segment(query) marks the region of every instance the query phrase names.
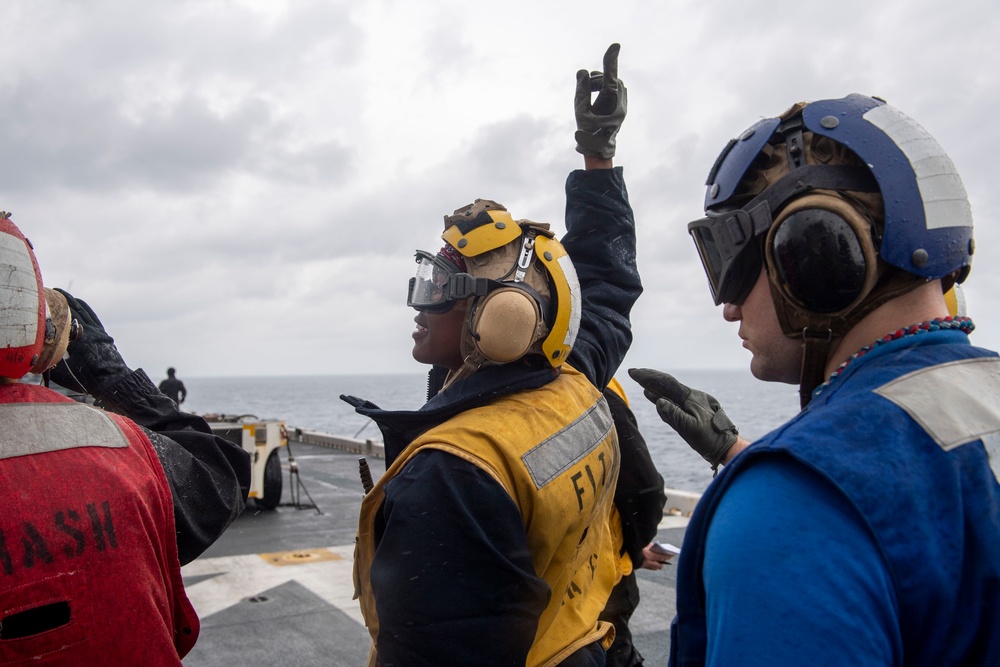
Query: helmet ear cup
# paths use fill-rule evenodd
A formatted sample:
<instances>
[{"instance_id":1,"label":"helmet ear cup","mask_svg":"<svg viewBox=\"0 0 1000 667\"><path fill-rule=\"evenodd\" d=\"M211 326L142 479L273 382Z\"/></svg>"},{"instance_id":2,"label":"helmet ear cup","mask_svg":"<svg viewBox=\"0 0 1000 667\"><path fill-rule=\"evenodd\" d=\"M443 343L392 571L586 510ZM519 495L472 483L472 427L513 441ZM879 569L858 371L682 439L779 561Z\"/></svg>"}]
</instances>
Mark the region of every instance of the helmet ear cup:
<instances>
[{"instance_id":1,"label":"helmet ear cup","mask_svg":"<svg viewBox=\"0 0 1000 667\"><path fill-rule=\"evenodd\" d=\"M539 326L542 321L540 309L534 297L526 291L513 287L499 289L484 297L475 309L471 324L471 333L477 349L486 359L495 363L507 363L517 360L527 353L537 338Z\"/></svg>"},{"instance_id":2,"label":"helmet ear cup","mask_svg":"<svg viewBox=\"0 0 1000 667\"><path fill-rule=\"evenodd\" d=\"M31 369L32 373L40 374L56 365L62 358L70 341L73 326L71 312L66 298L58 291L48 288L43 288L47 311L45 336L41 352Z\"/></svg>"},{"instance_id":3,"label":"helmet ear cup","mask_svg":"<svg viewBox=\"0 0 1000 667\"><path fill-rule=\"evenodd\" d=\"M809 312L831 315L852 310L874 288L877 278L877 254L872 236L873 224L859 209L843 198L829 194L811 194L792 201L779 214L770 228L765 245L766 259L772 282L783 296L797 307Z\"/></svg>"}]
</instances>

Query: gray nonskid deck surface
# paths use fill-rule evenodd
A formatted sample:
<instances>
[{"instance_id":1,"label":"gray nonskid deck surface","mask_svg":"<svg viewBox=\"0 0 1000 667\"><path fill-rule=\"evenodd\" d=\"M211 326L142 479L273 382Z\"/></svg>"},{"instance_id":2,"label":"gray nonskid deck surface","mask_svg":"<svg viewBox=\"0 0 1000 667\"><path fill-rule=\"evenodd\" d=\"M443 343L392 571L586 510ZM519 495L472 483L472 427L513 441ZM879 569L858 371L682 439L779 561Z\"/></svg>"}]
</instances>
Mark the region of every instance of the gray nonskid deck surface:
<instances>
[{"instance_id":1,"label":"gray nonskid deck surface","mask_svg":"<svg viewBox=\"0 0 1000 667\"><path fill-rule=\"evenodd\" d=\"M352 667L365 664L369 639L353 594L351 567L358 509L362 498L357 456L310 445L292 444L303 486L298 495L303 505L313 500L319 509L291 507L287 459L282 453L285 472L282 506L273 511L259 511L251 506L207 552L183 569L185 587L201 619L201 634L195 647L182 663L187 667L218 667L240 664ZM659 571L638 570L642 601L630 624L637 645L649 665L666 665L669 646L669 625L674 613L675 568L671 566ZM684 531L667 517L658 535L659 540L680 545ZM369 459L375 479L385 471L383 460Z\"/></svg>"}]
</instances>

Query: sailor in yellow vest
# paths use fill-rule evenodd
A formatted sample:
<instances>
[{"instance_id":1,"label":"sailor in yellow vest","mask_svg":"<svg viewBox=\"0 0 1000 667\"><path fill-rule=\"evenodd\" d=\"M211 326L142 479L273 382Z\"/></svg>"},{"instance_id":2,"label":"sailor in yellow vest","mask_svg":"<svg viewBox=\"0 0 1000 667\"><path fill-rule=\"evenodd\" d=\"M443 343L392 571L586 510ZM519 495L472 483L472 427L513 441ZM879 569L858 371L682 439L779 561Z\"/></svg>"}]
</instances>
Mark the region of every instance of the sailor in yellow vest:
<instances>
[{"instance_id":1,"label":"sailor in yellow vest","mask_svg":"<svg viewBox=\"0 0 1000 667\"><path fill-rule=\"evenodd\" d=\"M605 75L578 73L578 146L587 168L571 173L567 182L567 233L560 244L545 225L515 218L498 203L481 199L445 217L444 246L438 254L417 252L417 273L410 283L408 305L416 309L413 357L431 366L428 401L420 410L389 412L355 397L342 397L379 424L384 437L387 470L362 503L354 575L363 613L373 641L370 665L576 665L602 666L614 630L597 619L622 572L610 520L620 458L611 413L599 387L607 386L630 344L629 311L642 290L635 264L634 222L620 168L612 167L615 135L625 113L625 89L617 79L617 44L605 57ZM602 92L591 106L591 86Z\"/></svg>"}]
</instances>

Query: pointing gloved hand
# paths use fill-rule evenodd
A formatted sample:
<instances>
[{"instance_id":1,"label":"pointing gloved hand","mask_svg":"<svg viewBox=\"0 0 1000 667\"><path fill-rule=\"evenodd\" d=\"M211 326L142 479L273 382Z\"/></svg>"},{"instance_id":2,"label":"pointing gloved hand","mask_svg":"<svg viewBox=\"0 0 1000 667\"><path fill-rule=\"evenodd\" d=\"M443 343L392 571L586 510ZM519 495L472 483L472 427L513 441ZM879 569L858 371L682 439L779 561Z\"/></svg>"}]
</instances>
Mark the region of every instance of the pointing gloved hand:
<instances>
[{"instance_id":1,"label":"pointing gloved hand","mask_svg":"<svg viewBox=\"0 0 1000 667\"><path fill-rule=\"evenodd\" d=\"M644 390L645 397L655 404L660 418L669 425L699 454L712 465L713 470L726 460L728 452L738 440L738 430L716 399L707 393L689 388L667 373L649 369L629 369L628 373Z\"/></svg>"},{"instance_id":2,"label":"pointing gloved hand","mask_svg":"<svg viewBox=\"0 0 1000 667\"><path fill-rule=\"evenodd\" d=\"M604 72L589 72L584 69L577 71L577 85L575 99L575 111L577 124L576 141L576 150L584 155L610 159L615 156L616 136L626 115L627 107L627 90L618 77L618 57L620 45L616 43L610 46L604 56ZM591 92L598 92L597 98L591 103Z\"/></svg>"},{"instance_id":3,"label":"pointing gloved hand","mask_svg":"<svg viewBox=\"0 0 1000 667\"><path fill-rule=\"evenodd\" d=\"M107 334L98 317L86 302L77 299L63 290L56 288L66 299L73 317L82 325L81 336L69 343L66 357L50 370L51 380L62 386L78 391L83 391L99 399L120 380L132 372L127 366L118 351L111 336Z\"/></svg>"}]
</instances>

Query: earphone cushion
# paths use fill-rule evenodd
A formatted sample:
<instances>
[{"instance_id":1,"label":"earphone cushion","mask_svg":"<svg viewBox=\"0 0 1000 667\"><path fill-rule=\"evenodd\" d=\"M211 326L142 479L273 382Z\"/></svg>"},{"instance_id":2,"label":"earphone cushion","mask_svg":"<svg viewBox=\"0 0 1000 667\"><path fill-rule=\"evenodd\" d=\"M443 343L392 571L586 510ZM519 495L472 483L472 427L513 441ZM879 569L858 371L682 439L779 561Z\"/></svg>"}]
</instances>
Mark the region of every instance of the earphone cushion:
<instances>
[{"instance_id":1,"label":"earphone cushion","mask_svg":"<svg viewBox=\"0 0 1000 667\"><path fill-rule=\"evenodd\" d=\"M779 286L790 300L806 311L827 314L838 313L852 306L875 285L876 257L871 235L870 223L849 203L838 197L826 195L812 195L792 203L780 214L769 235L767 245L768 261Z\"/></svg>"},{"instance_id":2,"label":"earphone cushion","mask_svg":"<svg viewBox=\"0 0 1000 667\"><path fill-rule=\"evenodd\" d=\"M527 292L514 288L505 288L492 293L484 299L477 309L473 319L472 328L477 348L487 359L496 363L507 363L517 360L526 354L535 340L540 317L539 309L534 299Z\"/></svg>"}]
</instances>

